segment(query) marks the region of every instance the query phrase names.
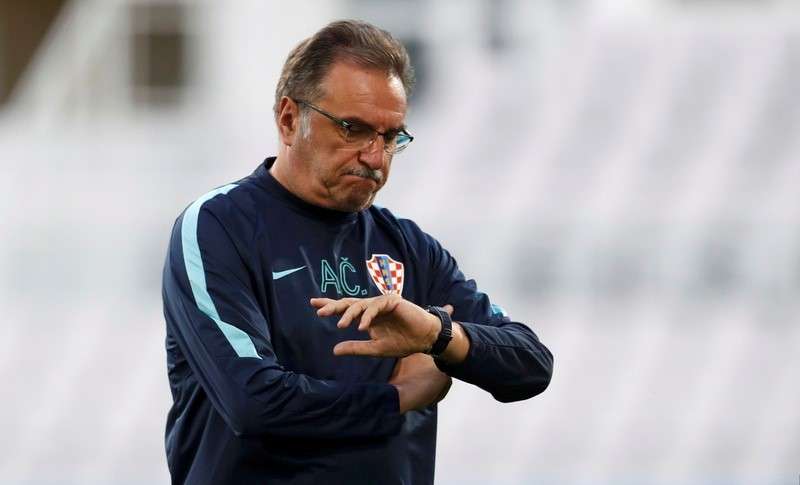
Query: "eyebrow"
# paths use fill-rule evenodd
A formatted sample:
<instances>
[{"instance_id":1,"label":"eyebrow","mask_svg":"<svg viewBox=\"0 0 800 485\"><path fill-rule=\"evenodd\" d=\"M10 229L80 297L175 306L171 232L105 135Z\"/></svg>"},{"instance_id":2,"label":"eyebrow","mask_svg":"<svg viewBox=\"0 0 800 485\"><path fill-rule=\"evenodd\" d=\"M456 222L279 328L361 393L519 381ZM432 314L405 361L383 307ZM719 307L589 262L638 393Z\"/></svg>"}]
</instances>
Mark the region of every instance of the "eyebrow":
<instances>
[{"instance_id":1,"label":"eyebrow","mask_svg":"<svg viewBox=\"0 0 800 485\"><path fill-rule=\"evenodd\" d=\"M373 129L376 129L372 124L356 116L351 116L349 117L342 117L341 119L344 121L365 125ZM407 126L404 122L400 127L394 128L390 128L386 131L398 131L406 130Z\"/></svg>"}]
</instances>

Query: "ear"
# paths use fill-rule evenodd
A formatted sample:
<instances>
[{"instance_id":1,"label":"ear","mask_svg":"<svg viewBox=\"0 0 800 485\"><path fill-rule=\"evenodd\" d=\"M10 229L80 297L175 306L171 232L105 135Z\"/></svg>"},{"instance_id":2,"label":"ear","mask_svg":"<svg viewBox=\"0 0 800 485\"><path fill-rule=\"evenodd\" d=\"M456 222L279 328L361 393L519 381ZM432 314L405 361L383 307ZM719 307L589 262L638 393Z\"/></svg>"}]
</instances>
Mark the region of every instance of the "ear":
<instances>
[{"instance_id":1,"label":"ear","mask_svg":"<svg viewBox=\"0 0 800 485\"><path fill-rule=\"evenodd\" d=\"M300 118L299 107L293 100L286 96L283 96L280 101L278 110L277 123L280 141L287 146L292 146L296 134L299 128Z\"/></svg>"}]
</instances>

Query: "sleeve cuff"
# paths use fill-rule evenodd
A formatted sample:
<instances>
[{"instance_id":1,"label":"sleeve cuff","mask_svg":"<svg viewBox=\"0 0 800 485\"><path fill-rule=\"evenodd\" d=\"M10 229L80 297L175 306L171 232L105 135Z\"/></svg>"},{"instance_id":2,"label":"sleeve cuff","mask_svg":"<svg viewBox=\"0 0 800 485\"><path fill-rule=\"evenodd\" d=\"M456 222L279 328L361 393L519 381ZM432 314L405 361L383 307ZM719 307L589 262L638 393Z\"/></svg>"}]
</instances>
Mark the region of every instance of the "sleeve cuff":
<instances>
[{"instance_id":1,"label":"sleeve cuff","mask_svg":"<svg viewBox=\"0 0 800 485\"><path fill-rule=\"evenodd\" d=\"M443 372L454 378L463 379L463 376L470 375L475 362L479 360L477 356L480 345L479 340L476 336L474 328L475 323L457 321L457 323L461 326L470 343L469 350L463 362L451 364L439 359L434 359L436 366Z\"/></svg>"}]
</instances>

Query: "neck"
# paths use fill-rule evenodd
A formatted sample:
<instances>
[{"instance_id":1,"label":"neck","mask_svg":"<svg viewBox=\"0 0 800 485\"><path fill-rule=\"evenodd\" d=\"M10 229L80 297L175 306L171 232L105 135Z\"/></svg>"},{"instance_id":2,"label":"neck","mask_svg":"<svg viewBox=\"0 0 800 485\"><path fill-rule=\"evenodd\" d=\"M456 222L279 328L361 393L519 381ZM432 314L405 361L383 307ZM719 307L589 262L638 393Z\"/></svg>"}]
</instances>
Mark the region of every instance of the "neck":
<instances>
[{"instance_id":1,"label":"neck","mask_svg":"<svg viewBox=\"0 0 800 485\"><path fill-rule=\"evenodd\" d=\"M299 197L304 198L291 183L292 179L291 172L290 161L286 152L285 147L282 147L269 171L272 176L285 188Z\"/></svg>"}]
</instances>

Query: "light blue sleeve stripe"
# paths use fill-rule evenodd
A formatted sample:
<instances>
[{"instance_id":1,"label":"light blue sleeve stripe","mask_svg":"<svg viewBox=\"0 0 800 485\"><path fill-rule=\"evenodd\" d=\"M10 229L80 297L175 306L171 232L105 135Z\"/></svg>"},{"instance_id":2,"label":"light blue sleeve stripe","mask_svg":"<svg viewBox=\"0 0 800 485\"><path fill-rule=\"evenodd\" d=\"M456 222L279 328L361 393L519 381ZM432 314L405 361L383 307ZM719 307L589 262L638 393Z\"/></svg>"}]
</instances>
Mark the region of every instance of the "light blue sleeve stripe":
<instances>
[{"instance_id":1,"label":"light blue sleeve stripe","mask_svg":"<svg viewBox=\"0 0 800 485\"><path fill-rule=\"evenodd\" d=\"M214 321L232 346L239 357L253 357L260 358L249 335L240 329L221 320L217 310L208 292L200 249L198 244L197 235L198 218L201 207L207 201L219 194L226 194L238 185L230 184L214 190L197 199L184 213L181 229L183 255L186 270L194 298L200 310Z\"/></svg>"},{"instance_id":2,"label":"light blue sleeve stripe","mask_svg":"<svg viewBox=\"0 0 800 485\"><path fill-rule=\"evenodd\" d=\"M505 310L500 306L495 304L491 304L491 308L493 315L497 316L498 315L502 317L506 317L508 316Z\"/></svg>"}]
</instances>

